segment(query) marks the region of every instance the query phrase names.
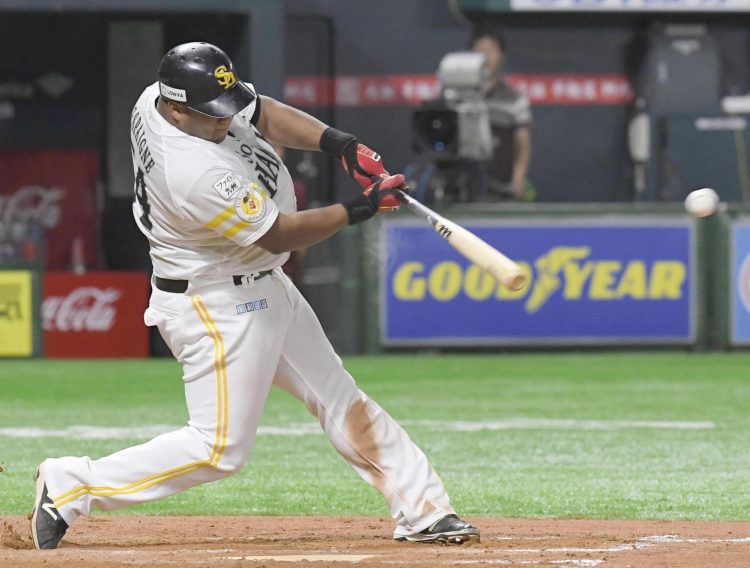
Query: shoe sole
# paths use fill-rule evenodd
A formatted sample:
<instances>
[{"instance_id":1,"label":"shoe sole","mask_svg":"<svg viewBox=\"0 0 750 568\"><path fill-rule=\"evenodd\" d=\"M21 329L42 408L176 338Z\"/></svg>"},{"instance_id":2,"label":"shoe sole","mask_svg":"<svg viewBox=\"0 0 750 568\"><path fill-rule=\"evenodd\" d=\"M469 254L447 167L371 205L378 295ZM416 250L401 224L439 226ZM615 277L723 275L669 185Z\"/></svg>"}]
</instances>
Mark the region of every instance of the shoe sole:
<instances>
[{"instance_id":1,"label":"shoe sole","mask_svg":"<svg viewBox=\"0 0 750 568\"><path fill-rule=\"evenodd\" d=\"M37 514L41 500L44 488L44 478L43 463L37 470L33 478L36 483L36 490L35 505L31 517L31 529L33 545L35 549L40 550L37 534L36 527Z\"/></svg>"},{"instance_id":2,"label":"shoe sole","mask_svg":"<svg viewBox=\"0 0 750 568\"><path fill-rule=\"evenodd\" d=\"M431 543L435 543L451 545L460 545L469 542L480 543L480 534L445 533L434 536L420 535L397 537L395 540L402 542L411 542L428 544Z\"/></svg>"}]
</instances>

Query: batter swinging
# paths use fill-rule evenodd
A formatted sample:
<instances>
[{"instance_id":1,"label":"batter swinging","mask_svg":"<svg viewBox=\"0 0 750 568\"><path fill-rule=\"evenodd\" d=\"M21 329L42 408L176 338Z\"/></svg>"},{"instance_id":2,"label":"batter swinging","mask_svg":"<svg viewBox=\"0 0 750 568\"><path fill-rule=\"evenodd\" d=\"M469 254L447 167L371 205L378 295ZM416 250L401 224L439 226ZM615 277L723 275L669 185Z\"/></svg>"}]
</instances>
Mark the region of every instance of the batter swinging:
<instances>
[{"instance_id":1,"label":"batter swinging","mask_svg":"<svg viewBox=\"0 0 750 568\"><path fill-rule=\"evenodd\" d=\"M204 43L187 43L168 51L159 66L159 81L145 89L131 115L131 141L135 178L134 217L149 241L153 272L151 301L144 317L147 326L156 326L182 367L189 420L186 427L95 461L84 456L47 459L39 467L31 529L35 548L56 549L70 524L96 506L105 511L157 499L239 472L250 453L263 408L272 383L297 397L316 416L332 444L362 478L381 491L396 522L394 539L459 543L479 538L479 530L456 517L442 483L422 452L390 416L358 389L332 348L309 305L280 268L291 251L325 240L342 228L399 206L393 190L404 187L403 175L389 175L378 156L350 135L328 127L307 114L266 97L258 97L251 86L237 80L231 60L217 47ZM346 170L366 190L348 202L297 213L291 177L268 141L288 147L331 152L341 159Z\"/></svg>"}]
</instances>

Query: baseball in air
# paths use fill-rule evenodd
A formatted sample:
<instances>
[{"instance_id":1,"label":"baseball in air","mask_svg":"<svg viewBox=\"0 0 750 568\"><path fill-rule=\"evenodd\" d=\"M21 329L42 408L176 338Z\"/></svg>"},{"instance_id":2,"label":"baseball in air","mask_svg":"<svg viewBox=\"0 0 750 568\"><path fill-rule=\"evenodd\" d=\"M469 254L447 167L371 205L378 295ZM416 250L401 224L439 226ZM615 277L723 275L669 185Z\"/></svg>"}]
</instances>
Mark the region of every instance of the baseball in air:
<instances>
[{"instance_id":1,"label":"baseball in air","mask_svg":"<svg viewBox=\"0 0 750 568\"><path fill-rule=\"evenodd\" d=\"M719 197L715 190L710 188L703 188L690 192L685 199L685 208L690 215L696 218L700 218L709 216L715 213L719 204Z\"/></svg>"}]
</instances>

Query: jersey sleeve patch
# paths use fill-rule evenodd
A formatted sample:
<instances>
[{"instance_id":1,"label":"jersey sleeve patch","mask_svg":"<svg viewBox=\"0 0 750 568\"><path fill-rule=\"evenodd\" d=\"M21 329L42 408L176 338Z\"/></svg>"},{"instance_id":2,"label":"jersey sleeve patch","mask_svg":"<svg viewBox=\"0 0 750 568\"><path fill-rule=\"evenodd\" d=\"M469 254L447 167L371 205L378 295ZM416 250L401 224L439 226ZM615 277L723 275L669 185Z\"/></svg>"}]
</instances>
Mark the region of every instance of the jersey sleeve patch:
<instances>
[{"instance_id":1,"label":"jersey sleeve patch","mask_svg":"<svg viewBox=\"0 0 750 568\"><path fill-rule=\"evenodd\" d=\"M233 195L241 188L241 184L235 175L236 174L230 172L220 179L220 180L213 184L213 187L222 199L227 201L231 201Z\"/></svg>"},{"instance_id":2,"label":"jersey sleeve patch","mask_svg":"<svg viewBox=\"0 0 750 568\"><path fill-rule=\"evenodd\" d=\"M205 224L206 228L216 231L227 238L231 238L261 221L268 216L269 208L267 203L268 199L268 194L254 183L252 183L238 192L233 204L227 207Z\"/></svg>"},{"instance_id":3,"label":"jersey sleeve patch","mask_svg":"<svg viewBox=\"0 0 750 568\"><path fill-rule=\"evenodd\" d=\"M257 184L253 183L249 187L245 187L242 191L238 193L235 199L235 210L238 216L244 221L251 223L259 222L266 215L266 204L263 196L258 189Z\"/></svg>"}]
</instances>

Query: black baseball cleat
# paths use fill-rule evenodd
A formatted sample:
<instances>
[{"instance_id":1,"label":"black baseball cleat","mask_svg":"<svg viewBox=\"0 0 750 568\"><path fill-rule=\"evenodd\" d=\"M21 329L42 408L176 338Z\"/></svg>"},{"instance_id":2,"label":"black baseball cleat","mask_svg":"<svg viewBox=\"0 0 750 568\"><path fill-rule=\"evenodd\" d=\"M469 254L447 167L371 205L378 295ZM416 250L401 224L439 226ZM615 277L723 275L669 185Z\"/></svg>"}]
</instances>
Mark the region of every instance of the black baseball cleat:
<instances>
[{"instance_id":1,"label":"black baseball cleat","mask_svg":"<svg viewBox=\"0 0 750 568\"><path fill-rule=\"evenodd\" d=\"M35 505L31 517L31 528L33 544L36 549L55 549L67 531L68 525L62 518L48 495L48 490L44 478L43 465L40 465L34 477L36 484L36 496Z\"/></svg>"},{"instance_id":2,"label":"black baseball cleat","mask_svg":"<svg viewBox=\"0 0 750 568\"><path fill-rule=\"evenodd\" d=\"M456 514L449 514L442 518L426 529L413 535L395 537L395 540L428 543L436 542L446 544L462 544L469 541L480 542L480 530L476 527L463 521Z\"/></svg>"}]
</instances>

